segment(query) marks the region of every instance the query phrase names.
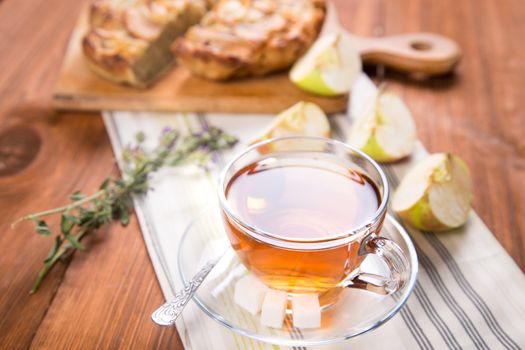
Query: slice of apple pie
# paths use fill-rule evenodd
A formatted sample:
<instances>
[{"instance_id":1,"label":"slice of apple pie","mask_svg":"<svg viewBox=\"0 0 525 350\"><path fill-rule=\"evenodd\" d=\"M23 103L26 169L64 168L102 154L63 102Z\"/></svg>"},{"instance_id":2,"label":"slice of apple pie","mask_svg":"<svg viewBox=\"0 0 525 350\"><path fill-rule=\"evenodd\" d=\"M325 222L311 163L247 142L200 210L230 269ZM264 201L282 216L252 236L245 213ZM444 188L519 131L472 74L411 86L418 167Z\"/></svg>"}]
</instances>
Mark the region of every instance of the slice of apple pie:
<instances>
[{"instance_id":1,"label":"slice of apple pie","mask_svg":"<svg viewBox=\"0 0 525 350\"><path fill-rule=\"evenodd\" d=\"M127 84L138 87L146 87L160 74L170 68L174 60L174 56L169 47L177 37L185 33L189 27L199 22L211 4L204 0L95 0L90 7L89 20L90 29L83 39L82 46L90 68L103 77L112 81Z\"/></svg>"}]
</instances>

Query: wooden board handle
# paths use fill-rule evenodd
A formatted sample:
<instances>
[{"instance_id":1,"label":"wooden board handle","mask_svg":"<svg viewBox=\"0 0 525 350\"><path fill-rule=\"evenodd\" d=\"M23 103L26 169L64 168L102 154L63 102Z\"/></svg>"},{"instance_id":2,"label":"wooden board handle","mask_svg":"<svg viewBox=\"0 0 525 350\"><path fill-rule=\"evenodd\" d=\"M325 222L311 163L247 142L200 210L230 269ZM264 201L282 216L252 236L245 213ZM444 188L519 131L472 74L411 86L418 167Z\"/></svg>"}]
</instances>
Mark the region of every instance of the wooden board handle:
<instances>
[{"instance_id":1,"label":"wooden board handle","mask_svg":"<svg viewBox=\"0 0 525 350\"><path fill-rule=\"evenodd\" d=\"M335 5L330 1L327 5L327 13L321 36L322 35L330 32L341 31L353 38L362 58L365 63L381 64L404 72L415 73L422 73L428 76L445 74L451 72L459 61L461 57L461 50L456 42L441 35L429 33L412 33L381 37L365 37L357 36L344 30L340 23Z\"/></svg>"},{"instance_id":2,"label":"wooden board handle","mask_svg":"<svg viewBox=\"0 0 525 350\"><path fill-rule=\"evenodd\" d=\"M461 58L461 51L457 43L450 39L440 35L429 33L409 33L400 35L381 37L376 38L360 37L352 35L365 63L382 64L389 67L405 72L421 73L429 76L445 74L452 71Z\"/></svg>"}]
</instances>

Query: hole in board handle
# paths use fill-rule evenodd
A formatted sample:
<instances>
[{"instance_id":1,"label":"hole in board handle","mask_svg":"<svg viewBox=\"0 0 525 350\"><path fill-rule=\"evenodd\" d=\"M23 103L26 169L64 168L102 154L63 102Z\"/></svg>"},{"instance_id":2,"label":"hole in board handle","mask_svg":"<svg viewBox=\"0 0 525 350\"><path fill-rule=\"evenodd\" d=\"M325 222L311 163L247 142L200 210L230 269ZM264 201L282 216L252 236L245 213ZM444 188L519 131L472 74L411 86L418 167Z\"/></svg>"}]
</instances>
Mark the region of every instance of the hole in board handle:
<instances>
[{"instance_id":1,"label":"hole in board handle","mask_svg":"<svg viewBox=\"0 0 525 350\"><path fill-rule=\"evenodd\" d=\"M410 47L413 49L417 51L426 51L431 50L433 46L432 43L425 41L414 41L410 43Z\"/></svg>"}]
</instances>

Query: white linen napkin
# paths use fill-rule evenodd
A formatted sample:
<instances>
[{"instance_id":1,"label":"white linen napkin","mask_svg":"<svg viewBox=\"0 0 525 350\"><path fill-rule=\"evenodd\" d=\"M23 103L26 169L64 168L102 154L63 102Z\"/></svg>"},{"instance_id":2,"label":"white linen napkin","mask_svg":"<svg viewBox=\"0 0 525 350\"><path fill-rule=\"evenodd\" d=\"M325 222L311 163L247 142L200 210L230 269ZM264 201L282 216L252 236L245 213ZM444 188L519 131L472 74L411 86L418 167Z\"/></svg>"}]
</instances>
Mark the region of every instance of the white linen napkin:
<instances>
[{"instance_id":1,"label":"white linen napkin","mask_svg":"<svg viewBox=\"0 0 525 350\"><path fill-rule=\"evenodd\" d=\"M339 344L318 347L318 349L467 349L518 349L525 346L525 276L476 214L472 213L464 227L445 234L423 233L407 227L417 249L420 263L418 282L407 304L395 317L374 331ZM153 179L154 190L143 197L135 199L135 207L148 251L165 298L171 300L175 291L183 287L177 268L177 252L180 238L186 227L210 201L215 201L215 190L208 177L194 168L162 169ZM115 154L118 158L123 148L132 143L135 132L143 131L150 136L149 141L153 145L164 126L169 126L184 131L191 125L198 130L205 121L241 138L239 145L224 157L229 157L244 147L247 141L269 122L270 117L263 115L190 114L138 112L104 112L104 119ZM205 314L191 301L177 325L185 349L279 349L283 347L266 344L241 336L223 327ZM394 188L407 170L416 162L428 154L419 143L412 156L405 161L384 167ZM330 117L335 138L345 139L351 124L345 114ZM195 254L200 254L201 247L195 247Z\"/></svg>"}]
</instances>

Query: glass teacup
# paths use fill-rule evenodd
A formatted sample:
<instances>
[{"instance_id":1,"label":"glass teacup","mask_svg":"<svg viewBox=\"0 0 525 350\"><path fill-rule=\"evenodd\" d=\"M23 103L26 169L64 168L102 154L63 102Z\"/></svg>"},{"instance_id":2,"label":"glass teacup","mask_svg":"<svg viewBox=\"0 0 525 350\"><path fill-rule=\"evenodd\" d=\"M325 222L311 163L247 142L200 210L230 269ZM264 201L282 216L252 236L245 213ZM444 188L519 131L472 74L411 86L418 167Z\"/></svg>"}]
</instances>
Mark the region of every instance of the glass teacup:
<instances>
[{"instance_id":1,"label":"glass teacup","mask_svg":"<svg viewBox=\"0 0 525 350\"><path fill-rule=\"evenodd\" d=\"M226 230L232 246L245 266L271 288L283 290L290 294L315 293L320 296L321 306L333 304L343 287L360 288L383 294L394 293L408 281L408 262L405 255L394 241L378 236L385 217L389 195L389 187L385 175L377 163L363 153L341 142L329 139L308 137L289 137L260 142L250 147L230 161L221 174L219 185L219 198ZM381 276L364 272L359 267L368 254L375 254L383 260L390 271L390 276Z\"/></svg>"}]
</instances>

